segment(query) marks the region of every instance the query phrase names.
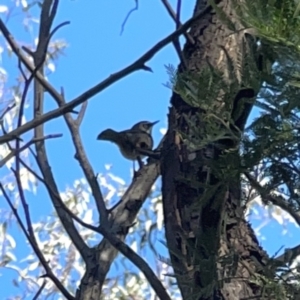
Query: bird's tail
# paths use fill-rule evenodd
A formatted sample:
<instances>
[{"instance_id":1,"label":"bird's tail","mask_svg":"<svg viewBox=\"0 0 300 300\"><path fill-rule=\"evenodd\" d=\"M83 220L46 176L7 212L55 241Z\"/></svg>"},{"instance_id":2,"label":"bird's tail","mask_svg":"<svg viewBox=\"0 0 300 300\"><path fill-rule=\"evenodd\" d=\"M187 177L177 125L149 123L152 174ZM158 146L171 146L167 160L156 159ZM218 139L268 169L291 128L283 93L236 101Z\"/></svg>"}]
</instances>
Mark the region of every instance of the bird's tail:
<instances>
[{"instance_id":1,"label":"bird's tail","mask_svg":"<svg viewBox=\"0 0 300 300\"><path fill-rule=\"evenodd\" d=\"M97 136L97 140L104 140L113 142L117 144L118 144L120 137L119 138L119 133L111 129L106 129Z\"/></svg>"}]
</instances>

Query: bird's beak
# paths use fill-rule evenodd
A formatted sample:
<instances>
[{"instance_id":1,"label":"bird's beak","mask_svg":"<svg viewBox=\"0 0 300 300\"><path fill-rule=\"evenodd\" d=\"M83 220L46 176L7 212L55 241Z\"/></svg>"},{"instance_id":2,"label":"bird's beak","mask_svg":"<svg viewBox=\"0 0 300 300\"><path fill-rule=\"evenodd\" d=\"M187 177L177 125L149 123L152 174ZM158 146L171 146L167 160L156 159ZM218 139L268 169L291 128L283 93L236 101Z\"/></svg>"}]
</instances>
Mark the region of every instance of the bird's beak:
<instances>
[{"instance_id":1,"label":"bird's beak","mask_svg":"<svg viewBox=\"0 0 300 300\"><path fill-rule=\"evenodd\" d=\"M101 140L101 134L102 133L98 134L97 139L97 140Z\"/></svg>"},{"instance_id":2,"label":"bird's beak","mask_svg":"<svg viewBox=\"0 0 300 300\"><path fill-rule=\"evenodd\" d=\"M151 123L151 127L152 127L160 121L156 121Z\"/></svg>"}]
</instances>

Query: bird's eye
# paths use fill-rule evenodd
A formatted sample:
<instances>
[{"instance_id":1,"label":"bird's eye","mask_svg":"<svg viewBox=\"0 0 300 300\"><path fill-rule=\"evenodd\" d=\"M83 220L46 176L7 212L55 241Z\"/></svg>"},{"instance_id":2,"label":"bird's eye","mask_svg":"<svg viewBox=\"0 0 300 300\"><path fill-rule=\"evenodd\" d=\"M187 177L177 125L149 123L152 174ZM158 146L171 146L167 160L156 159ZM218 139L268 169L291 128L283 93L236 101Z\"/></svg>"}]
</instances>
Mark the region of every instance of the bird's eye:
<instances>
[{"instance_id":1,"label":"bird's eye","mask_svg":"<svg viewBox=\"0 0 300 300\"><path fill-rule=\"evenodd\" d=\"M147 144L145 142L141 142L140 144L140 148L143 149L147 148Z\"/></svg>"}]
</instances>

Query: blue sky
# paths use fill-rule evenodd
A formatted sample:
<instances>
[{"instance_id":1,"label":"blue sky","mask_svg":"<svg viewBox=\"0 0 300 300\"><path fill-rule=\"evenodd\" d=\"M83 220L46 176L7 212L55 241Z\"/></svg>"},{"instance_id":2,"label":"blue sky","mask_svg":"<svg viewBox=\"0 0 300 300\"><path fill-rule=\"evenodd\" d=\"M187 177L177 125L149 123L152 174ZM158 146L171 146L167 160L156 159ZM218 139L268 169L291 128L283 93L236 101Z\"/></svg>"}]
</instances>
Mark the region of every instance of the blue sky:
<instances>
[{"instance_id":1,"label":"blue sky","mask_svg":"<svg viewBox=\"0 0 300 300\"><path fill-rule=\"evenodd\" d=\"M56 71L48 77L50 81L58 90L63 87L68 102L107 77L111 74L120 70L135 60L156 43L174 30L174 23L159 0L155 1L139 1L139 9L130 16L122 36L120 36L121 25L127 13L135 5L135 1L63 0L60 4L57 16L55 20L55 26L67 20L72 23L60 29L54 38L65 38L69 45L56 63ZM165 65L172 64L177 65L178 59L171 44L157 54L147 65L151 67L154 73L138 71L121 80L98 95L89 100L87 111L81 129L82 138L86 147L86 151L96 173L105 173L104 164L113 164L112 172L129 182L132 163L122 158L116 146L110 143L97 141L96 137L99 132L109 127L119 130L127 129L140 120L160 121L154 128L154 137L156 146L161 138L159 129L167 126L167 115L171 91L162 85L168 81ZM60 189L63 190L83 175L77 163L74 159L74 149L67 129L63 120L56 119L46 124L45 134L58 133L64 133L62 138L48 141L49 158ZM294 246L298 243L297 236L299 229L288 223L287 234L282 235L282 226L273 220L268 226L263 228L261 232L268 239L260 241L266 250L272 255L283 245L290 247ZM25 31L21 25L23 15L16 9L7 23L9 29L13 34L18 42L32 43L33 39L37 33L35 28L31 31ZM40 215L45 215L52 209L45 191L41 186L38 195L30 198L33 217L37 221ZM16 76L17 59L3 55L3 68L9 72L9 83L13 84ZM190 17L193 10L193 1L185 1L182 8L182 22ZM51 98L46 97L46 110L56 108L56 104ZM14 290L0 290L0 300ZM12 273L6 278L2 277L0 281L9 284ZM11 6L12 1L2 0L2 4ZM256 228L262 221L253 219ZM5 205L3 199L0 199L0 206ZM31 116L31 106L26 112ZM42 201L44 205L37 205L37 201ZM176 1L170 1L174 8ZM17 240L24 238L18 234Z\"/></svg>"}]
</instances>

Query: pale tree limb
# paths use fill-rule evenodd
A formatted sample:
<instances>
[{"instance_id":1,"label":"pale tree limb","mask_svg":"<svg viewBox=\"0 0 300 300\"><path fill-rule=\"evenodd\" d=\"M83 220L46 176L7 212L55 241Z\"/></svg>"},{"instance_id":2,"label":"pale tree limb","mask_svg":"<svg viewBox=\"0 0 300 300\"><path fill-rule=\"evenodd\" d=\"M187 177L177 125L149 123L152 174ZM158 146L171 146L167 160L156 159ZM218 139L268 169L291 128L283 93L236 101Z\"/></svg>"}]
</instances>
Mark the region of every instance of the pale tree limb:
<instances>
[{"instance_id":1,"label":"pale tree limb","mask_svg":"<svg viewBox=\"0 0 300 300\"><path fill-rule=\"evenodd\" d=\"M78 114L78 116L75 121L76 125L77 126L79 127L81 125L84 115L85 114L88 102L84 102L82 105Z\"/></svg>"},{"instance_id":2,"label":"pale tree limb","mask_svg":"<svg viewBox=\"0 0 300 300\"><path fill-rule=\"evenodd\" d=\"M160 41L138 59L134 62L120 71L111 75L101 82L67 103L60 107L42 115L38 118L28 122L5 135L0 137L0 144L10 141L41 124L58 117L68 112L70 112L77 106L81 104L113 84L121 79L134 72L140 70L150 70L145 65L153 56L177 37L184 33L188 29L200 18L211 10L211 6L208 6L202 11L191 18L187 21L178 29ZM10 33L1 19L0 20L0 29L14 52L30 72L34 72L34 67L29 60L25 57ZM40 72L37 72L35 77L47 92L56 100L62 100L62 96L55 89L44 77Z\"/></svg>"},{"instance_id":3,"label":"pale tree limb","mask_svg":"<svg viewBox=\"0 0 300 300\"><path fill-rule=\"evenodd\" d=\"M135 178L117 205L110 210L109 221L109 227L111 232L115 233L117 238L124 242L129 229L132 225L141 207L145 201L151 189L159 174L159 162L156 160L141 168L139 172L139 176ZM118 251L105 237L94 251L94 255L91 259L91 264L94 262L93 268L87 268L76 295L80 299L92 299L91 297L96 296L97 290L101 291L108 272L112 264L118 253Z\"/></svg>"}]
</instances>

